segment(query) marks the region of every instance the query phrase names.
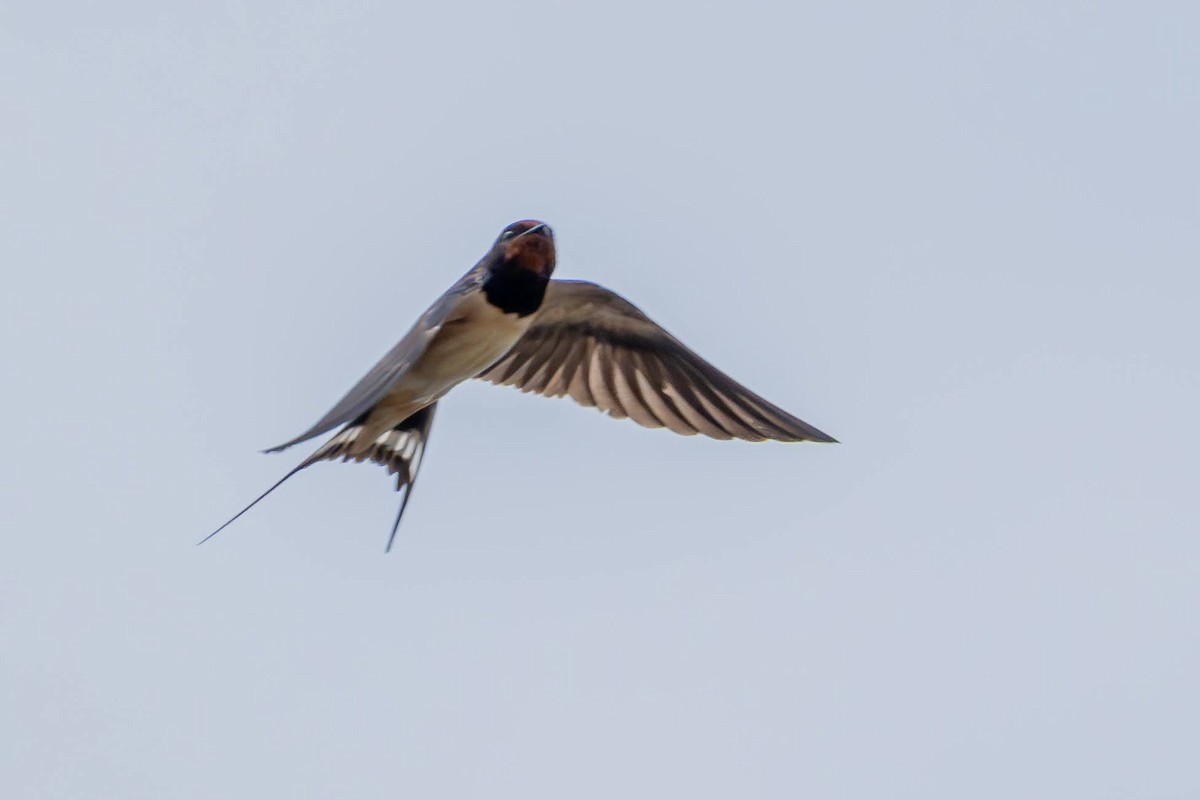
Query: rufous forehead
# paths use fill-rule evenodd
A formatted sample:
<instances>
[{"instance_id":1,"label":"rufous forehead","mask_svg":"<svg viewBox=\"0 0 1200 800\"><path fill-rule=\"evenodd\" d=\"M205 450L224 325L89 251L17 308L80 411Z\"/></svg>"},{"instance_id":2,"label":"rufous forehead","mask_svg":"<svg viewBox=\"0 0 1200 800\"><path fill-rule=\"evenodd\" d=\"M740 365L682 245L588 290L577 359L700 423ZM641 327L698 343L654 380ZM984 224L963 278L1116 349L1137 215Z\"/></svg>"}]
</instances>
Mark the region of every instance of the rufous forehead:
<instances>
[{"instance_id":1,"label":"rufous forehead","mask_svg":"<svg viewBox=\"0 0 1200 800\"><path fill-rule=\"evenodd\" d=\"M503 255L504 261L509 265L536 273L546 275L553 269L555 258L555 250L552 238L532 235L520 237L505 244Z\"/></svg>"},{"instance_id":2,"label":"rufous forehead","mask_svg":"<svg viewBox=\"0 0 1200 800\"><path fill-rule=\"evenodd\" d=\"M526 236L507 242L504 249L506 257L511 259L520 254L536 254L550 256L554 253L554 244L550 239L534 236Z\"/></svg>"}]
</instances>

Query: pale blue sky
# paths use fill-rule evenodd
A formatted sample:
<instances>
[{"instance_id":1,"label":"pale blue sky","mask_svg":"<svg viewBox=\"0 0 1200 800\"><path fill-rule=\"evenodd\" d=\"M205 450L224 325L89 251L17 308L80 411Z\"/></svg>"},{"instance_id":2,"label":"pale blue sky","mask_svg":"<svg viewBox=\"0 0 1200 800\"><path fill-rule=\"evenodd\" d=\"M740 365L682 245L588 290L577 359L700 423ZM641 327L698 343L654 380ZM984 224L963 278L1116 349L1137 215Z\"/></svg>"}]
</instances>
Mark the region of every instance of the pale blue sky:
<instances>
[{"instance_id":1,"label":"pale blue sky","mask_svg":"<svg viewBox=\"0 0 1200 800\"><path fill-rule=\"evenodd\" d=\"M0 468L0 795L6 798L480 797L1181 798L1200 795L1200 516L1196 501L1199 389L1200 11L1191 3L425 4L292 2L10 4L0 11L0 241L5 266L0 318L6 453ZM483 252L504 223L532 215L555 227L561 274L614 287L734 377L844 442L835 446L726 443L677 437L558 402L473 383L442 403L419 486L391 556L382 553L396 498L378 467L321 465L301 475L203 549L192 544L303 457L256 454L311 424Z\"/></svg>"}]
</instances>

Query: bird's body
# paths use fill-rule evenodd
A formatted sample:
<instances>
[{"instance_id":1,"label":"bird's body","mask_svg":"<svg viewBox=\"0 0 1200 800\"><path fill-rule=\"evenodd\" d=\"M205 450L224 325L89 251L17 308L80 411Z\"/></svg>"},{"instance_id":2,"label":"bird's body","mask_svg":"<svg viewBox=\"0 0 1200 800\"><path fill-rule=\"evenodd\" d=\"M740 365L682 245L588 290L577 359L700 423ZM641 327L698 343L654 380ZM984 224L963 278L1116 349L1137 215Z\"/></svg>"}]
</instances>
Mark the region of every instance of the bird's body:
<instances>
[{"instance_id":1,"label":"bird's body","mask_svg":"<svg viewBox=\"0 0 1200 800\"><path fill-rule=\"evenodd\" d=\"M506 312L490 303L481 291L459 294L445 316L434 328L413 330L424 342L424 348L388 391L370 410L359 446L360 450L420 409L435 402L460 383L474 377L492 365L510 350L532 323L531 315L521 317L513 312Z\"/></svg>"},{"instance_id":2,"label":"bird's body","mask_svg":"<svg viewBox=\"0 0 1200 800\"><path fill-rule=\"evenodd\" d=\"M411 377L422 382L440 396L466 378L474 377L505 355L527 331L533 320L532 314L521 317L512 312L505 312L490 303L482 293L473 293L462 298L455 308L454 315L443 323L442 328L413 367Z\"/></svg>"},{"instance_id":3,"label":"bird's body","mask_svg":"<svg viewBox=\"0 0 1200 800\"><path fill-rule=\"evenodd\" d=\"M587 281L550 280L556 262L552 231L544 223L526 219L506 227L487 255L424 312L407 334L326 415L303 434L266 452L277 452L344 425L329 441L206 539L216 534L298 471L320 460L372 460L397 475L397 490L405 493L390 536L395 534L416 477L438 400L461 382L477 377L549 396L568 395L583 405L597 407L617 418L630 417L645 427L665 427L685 435L699 433L722 439L834 442L830 437L752 393L707 363L617 294Z\"/></svg>"}]
</instances>

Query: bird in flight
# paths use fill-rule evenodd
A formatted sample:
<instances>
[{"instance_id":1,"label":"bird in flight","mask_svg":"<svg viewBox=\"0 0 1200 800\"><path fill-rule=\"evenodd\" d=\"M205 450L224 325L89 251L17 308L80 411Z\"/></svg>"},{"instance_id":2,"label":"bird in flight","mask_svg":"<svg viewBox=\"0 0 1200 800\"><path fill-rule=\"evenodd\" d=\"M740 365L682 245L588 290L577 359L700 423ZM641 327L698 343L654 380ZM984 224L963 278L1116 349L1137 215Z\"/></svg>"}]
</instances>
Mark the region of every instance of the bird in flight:
<instances>
[{"instance_id":1,"label":"bird in flight","mask_svg":"<svg viewBox=\"0 0 1200 800\"><path fill-rule=\"evenodd\" d=\"M274 453L339 428L336 434L275 484L203 540L201 544L228 526L296 473L322 460L372 461L396 475L401 501L386 547L389 551L414 486L439 400L458 384L474 377L550 397L569 396L577 402L651 428L665 427L682 435L703 434L716 439L836 442L833 438L758 396L705 361L619 295L591 282L551 278L556 261L553 231L542 221L522 220L505 227L485 256L420 316L411 329L330 411L304 433L265 452Z\"/></svg>"}]
</instances>

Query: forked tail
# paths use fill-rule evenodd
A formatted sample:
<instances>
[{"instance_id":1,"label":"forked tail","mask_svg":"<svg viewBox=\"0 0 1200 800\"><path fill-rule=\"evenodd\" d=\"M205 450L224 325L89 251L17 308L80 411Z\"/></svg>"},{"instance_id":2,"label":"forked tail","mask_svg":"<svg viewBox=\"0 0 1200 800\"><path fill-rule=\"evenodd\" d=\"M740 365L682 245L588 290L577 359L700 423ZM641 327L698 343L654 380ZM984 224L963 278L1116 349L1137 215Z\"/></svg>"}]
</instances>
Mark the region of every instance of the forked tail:
<instances>
[{"instance_id":1,"label":"forked tail","mask_svg":"<svg viewBox=\"0 0 1200 800\"><path fill-rule=\"evenodd\" d=\"M386 551L390 551L401 519L412 492L428 439L436 407L435 403L416 412L377 438L371 446L355 454L357 440L364 430L365 415L348 425L311 455L227 521L196 544L202 544L233 523L296 473L319 461L334 460L363 462L368 460L386 467L389 472L397 476L396 490L402 493L401 503L389 536Z\"/></svg>"}]
</instances>

